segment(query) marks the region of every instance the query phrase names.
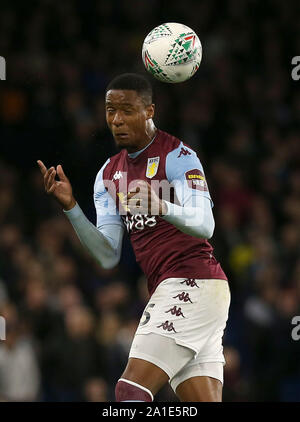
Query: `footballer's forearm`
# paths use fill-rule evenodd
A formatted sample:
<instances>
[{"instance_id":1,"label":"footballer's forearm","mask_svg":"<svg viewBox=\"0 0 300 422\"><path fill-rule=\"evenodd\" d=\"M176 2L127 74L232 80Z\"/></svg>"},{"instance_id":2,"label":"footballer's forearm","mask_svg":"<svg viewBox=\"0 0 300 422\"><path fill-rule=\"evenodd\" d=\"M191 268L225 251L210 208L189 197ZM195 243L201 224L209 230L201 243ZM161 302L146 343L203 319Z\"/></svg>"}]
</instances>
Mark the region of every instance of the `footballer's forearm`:
<instances>
[{"instance_id":1,"label":"footballer's forearm","mask_svg":"<svg viewBox=\"0 0 300 422\"><path fill-rule=\"evenodd\" d=\"M93 225L86 217L77 203L71 210L64 210L65 214L71 223L75 231L81 242L102 267L106 269L110 269L117 265L120 259L123 234L124 230L122 226L116 225L110 225L108 224L98 228Z\"/></svg>"},{"instance_id":2,"label":"footballer's forearm","mask_svg":"<svg viewBox=\"0 0 300 422\"><path fill-rule=\"evenodd\" d=\"M210 201L208 198L204 198L198 206L192 206L188 205L182 206L165 201L164 202L167 206L167 213L162 217L167 221L175 226L181 231L185 233L198 238L209 239L212 237L214 230L215 224Z\"/></svg>"}]
</instances>

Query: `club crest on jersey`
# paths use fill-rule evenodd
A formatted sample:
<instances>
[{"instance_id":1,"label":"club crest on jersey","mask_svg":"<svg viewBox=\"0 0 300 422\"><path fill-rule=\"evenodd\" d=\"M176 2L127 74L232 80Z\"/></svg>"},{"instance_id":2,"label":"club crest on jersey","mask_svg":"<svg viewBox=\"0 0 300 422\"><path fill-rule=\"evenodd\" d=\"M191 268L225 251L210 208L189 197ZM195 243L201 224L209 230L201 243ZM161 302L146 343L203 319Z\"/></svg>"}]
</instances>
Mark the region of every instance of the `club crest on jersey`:
<instances>
[{"instance_id":1,"label":"club crest on jersey","mask_svg":"<svg viewBox=\"0 0 300 422\"><path fill-rule=\"evenodd\" d=\"M160 157L154 157L152 158L148 158L148 160L146 172L146 177L151 178L153 178L157 173L158 168L159 164Z\"/></svg>"}]
</instances>

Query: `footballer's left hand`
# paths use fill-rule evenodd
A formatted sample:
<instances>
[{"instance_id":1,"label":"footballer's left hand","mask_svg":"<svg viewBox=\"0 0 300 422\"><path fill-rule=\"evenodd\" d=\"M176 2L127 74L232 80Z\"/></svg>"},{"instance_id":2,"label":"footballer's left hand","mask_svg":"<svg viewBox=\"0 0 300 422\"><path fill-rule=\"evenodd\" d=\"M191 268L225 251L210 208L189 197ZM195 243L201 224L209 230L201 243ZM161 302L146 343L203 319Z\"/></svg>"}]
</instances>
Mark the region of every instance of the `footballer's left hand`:
<instances>
[{"instance_id":1,"label":"footballer's left hand","mask_svg":"<svg viewBox=\"0 0 300 422\"><path fill-rule=\"evenodd\" d=\"M145 181L140 180L135 187L135 191L131 191L123 197L122 205L128 209L131 214L161 215L165 215L167 212L167 206L164 201L160 199L153 189L152 189L150 184Z\"/></svg>"}]
</instances>

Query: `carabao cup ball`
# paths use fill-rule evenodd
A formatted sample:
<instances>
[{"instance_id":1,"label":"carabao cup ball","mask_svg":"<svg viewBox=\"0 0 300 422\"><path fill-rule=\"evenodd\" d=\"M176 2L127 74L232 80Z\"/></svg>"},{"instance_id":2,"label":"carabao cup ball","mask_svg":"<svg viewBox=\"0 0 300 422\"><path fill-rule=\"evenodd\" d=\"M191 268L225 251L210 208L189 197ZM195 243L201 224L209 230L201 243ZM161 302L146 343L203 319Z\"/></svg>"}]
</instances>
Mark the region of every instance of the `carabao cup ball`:
<instances>
[{"instance_id":1,"label":"carabao cup ball","mask_svg":"<svg viewBox=\"0 0 300 422\"><path fill-rule=\"evenodd\" d=\"M196 33L186 25L178 23L165 23L154 28L144 39L142 51L142 57L145 67L154 77L163 82L172 83L177 83L186 81L194 75L198 69L202 58L202 45Z\"/></svg>"}]
</instances>

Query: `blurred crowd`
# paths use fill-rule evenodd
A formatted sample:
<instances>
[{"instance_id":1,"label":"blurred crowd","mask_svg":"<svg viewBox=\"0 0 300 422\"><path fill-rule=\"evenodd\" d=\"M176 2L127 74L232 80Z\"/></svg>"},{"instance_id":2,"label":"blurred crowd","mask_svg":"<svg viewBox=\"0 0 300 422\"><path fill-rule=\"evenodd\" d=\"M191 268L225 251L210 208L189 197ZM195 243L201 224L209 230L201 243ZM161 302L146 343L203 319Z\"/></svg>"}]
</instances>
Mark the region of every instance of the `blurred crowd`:
<instances>
[{"instance_id":1,"label":"blurred crowd","mask_svg":"<svg viewBox=\"0 0 300 422\"><path fill-rule=\"evenodd\" d=\"M7 61L7 81L0 81L0 315L6 319L6 341L0 341L0 401L113 401L115 383L125 367L131 342L148 297L145 279L135 260L129 241L125 239L120 265L112 270L102 270L83 248L57 203L44 193L43 181L36 164L38 158L48 166L62 164L73 186L75 196L88 218L96 222L92 196L95 176L108 157L117 152L106 126L103 100L105 87L112 77L125 71L145 73L141 59L141 47L144 37L154 26L167 21L183 22L195 30L203 43L203 61L197 73L190 81L177 85L168 85L151 80L155 90L156 126L178 137L197 151L204 168L214 203L215 233L210 241L229 279L232 300L228 324L224 337L225 369L224 401L300 401L300 342L292 339L292 318L300 313L300 105L299 86L291 78L291 58L300 54L299 23L296 18L298 2L246 0L172 2L132 0L131 5L121 1L79 0L24 2L2 0L0 17L0 53ZM176 401L173 391L167 385L157 396L158 401Z\"/></svg>"}]
</instances>

